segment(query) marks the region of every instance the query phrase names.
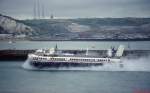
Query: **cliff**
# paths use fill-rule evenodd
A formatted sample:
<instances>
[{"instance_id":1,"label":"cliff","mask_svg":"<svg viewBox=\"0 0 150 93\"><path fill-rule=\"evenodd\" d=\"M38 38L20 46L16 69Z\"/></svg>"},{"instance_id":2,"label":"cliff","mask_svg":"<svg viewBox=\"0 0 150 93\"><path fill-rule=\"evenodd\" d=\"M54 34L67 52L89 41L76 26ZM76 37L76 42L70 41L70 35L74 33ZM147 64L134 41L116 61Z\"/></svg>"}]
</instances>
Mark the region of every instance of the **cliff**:
<instances>
[{"instance_id":1,"label":"cliff","mask_svg":"<svg viewBox=\"0 0 150 93\"><path fill-rule=\"evenodd\" d=\"M19 20L14 19L10 17L6 16L0 14L0 35L4 37L9 35L9 36L13 35L14 36L20 36L18 35L26 37L27 36L32 36L34 32L34 31L31 27L24 24L20 22L19 21Z\"/></svg>"}]
</instances>

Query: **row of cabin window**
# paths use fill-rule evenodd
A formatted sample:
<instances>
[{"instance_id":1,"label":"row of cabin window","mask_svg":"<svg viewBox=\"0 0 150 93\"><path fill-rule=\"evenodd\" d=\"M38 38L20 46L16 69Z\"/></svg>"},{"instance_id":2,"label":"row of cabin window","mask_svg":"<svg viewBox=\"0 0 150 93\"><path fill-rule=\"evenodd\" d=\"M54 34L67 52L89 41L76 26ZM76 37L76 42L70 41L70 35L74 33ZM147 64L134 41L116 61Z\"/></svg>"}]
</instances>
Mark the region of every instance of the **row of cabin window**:
<instances>
[{"instance_id":1,"label":"row of cabin window","mask_svg":"<svg viewBox=\"0 0 150 93\"><path fill-rule=\"evenodd\" d=\"M47 58L41 58L33 57L34 60L47 60Z\"/></svg>"},{"instance_id":2,"label":"row of cabin window","mask_svg":"<svg viewBox=\"0 0 150 93\"><path fill-rule=\"evenodd\" d=\"M69 60L76 61L110 61L110 59L106 60L108 59L96 59L98 60L92 59L71 59Z\"/></svg>"},{"instance_id":3,"label":"row of cabin window","mask_svg":"<svg viewBox=\"0 0 150 93\"><path fill-rule=\"evenodd\" d=\"M110 61L110 59L98 59L98 61Z\"/></svg>"},{"instance_id":4,"label":"row of cabin window","mask_svg":"<svg viewBox=\"0 0 150 93\"><path fill-rule=\"evenodd\" d=\"M106 60L108 59L96 59L98 60L92 59L72 59L72 58L69 60L74 61L110 61L110 59ZM65 58L51 58L51 60L61 61L65 61ZM39 58L35 57L32 59L39 60L37 59L42 60L48 60L45 58Z\"/></svg>"},{"instance_id":5,"label":"row of cabin window","mask_svg":"<svg viewBox=\"0 0 150 93\"><path fill-rule=\"evenodd\" d=\"M110 59L106 60L108 59L97 59L99 60L91 59L72 59L72 58L69 60L74 61L110 61ZM65 58L51 58L51 60L61 61L65 61Z\"/></svg>"},{"instance_id":6,"label":"row of cabin window","mask_svg":"<svg viewBox=\"0 0 150 93\"><path fill-rule=\"evenodd\" d=\"M65 61L65 58L51 58L51 60L61 61Z\"/></svg>"}]
</instances>

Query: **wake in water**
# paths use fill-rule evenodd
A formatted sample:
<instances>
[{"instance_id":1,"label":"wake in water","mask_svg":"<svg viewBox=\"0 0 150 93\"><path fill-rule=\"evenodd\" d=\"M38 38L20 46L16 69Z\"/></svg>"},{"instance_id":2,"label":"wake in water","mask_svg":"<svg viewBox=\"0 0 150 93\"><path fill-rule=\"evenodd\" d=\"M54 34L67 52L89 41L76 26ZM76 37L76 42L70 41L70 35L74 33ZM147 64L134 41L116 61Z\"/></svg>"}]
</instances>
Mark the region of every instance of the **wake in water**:
<instances>
[{"instance_id":1,"label":"wake in water","mask_svg":"<svg viewBox=\"0 0 150 93\"><path fill-rule=\"evenodd\" d=\"M150 67L149 67L150 65L150 63L149 59L150 61L150 56L148 57L143 57L136 59L127 59L127 58L122 60L122 64L118 63L111 63L107 64L109 63L102 65L104 66L100 66L84 67L68 67L52 68L45 68L39 69L29 64L29 60L26 61L22 66L23 68L31 70L84 70L99 71L150 71Z\"/></svg>"}]
</instances>

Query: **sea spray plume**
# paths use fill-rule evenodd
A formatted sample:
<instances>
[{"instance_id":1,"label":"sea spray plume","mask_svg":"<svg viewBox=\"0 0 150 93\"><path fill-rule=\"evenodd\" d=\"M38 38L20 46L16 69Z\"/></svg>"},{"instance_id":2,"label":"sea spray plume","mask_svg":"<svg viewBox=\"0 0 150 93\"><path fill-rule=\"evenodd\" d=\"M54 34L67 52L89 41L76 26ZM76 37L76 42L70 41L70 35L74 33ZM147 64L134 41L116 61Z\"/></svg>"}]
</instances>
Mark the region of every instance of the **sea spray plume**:
<instances>
[{"instance_id":1,"label":"sea spray plume","mask_svg":"<svg viewBox=\"0 0 150 93\"><path fill-rule=\"evenodd\" d=\"M122 59L122 62L123 66L120 66L120 63L105 64L103 66L93 67L92 66L91 70L102 71L148 71L149 73L150 69L149 65L150 67L150 61L149 63L150 57L150 56L148 57L142 57L135 59L125 59L127 58Z\"/></svg>"},{"instance_id":2,"label":"sea spray plume","mask_svg":"<svg viewBox=\"0 0 150 93\"><path fill-rule=\"evenodd\" d=\"M150 58L150 56L146 56L148 57L142 57L135 59L125 59L123 60L124 62L123 61L124 67L123 69L126 71L150 71L150 66L149 68L150 64L150 60L149 62Z\"/></svg>"},{"instance_id":3,"label":"sea spray plume","mask_svg":"<svg viewBox=\"0 0 150 93\"><path fill-rule=\"evenodd\" d=\"M30 61L29 59L25 61L22 66L24 69L33 70L37 70L37 68L31 65L30 64L29 60Z\"/></svg>"}]
</instances>

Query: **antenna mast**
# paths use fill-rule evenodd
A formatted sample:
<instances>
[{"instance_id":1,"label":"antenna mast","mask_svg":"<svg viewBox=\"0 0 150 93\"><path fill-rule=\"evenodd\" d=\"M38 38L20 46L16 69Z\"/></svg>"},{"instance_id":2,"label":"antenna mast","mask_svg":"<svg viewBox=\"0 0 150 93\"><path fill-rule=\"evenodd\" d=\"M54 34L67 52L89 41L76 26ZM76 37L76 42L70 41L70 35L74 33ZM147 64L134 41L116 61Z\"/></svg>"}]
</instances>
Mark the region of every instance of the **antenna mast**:
<instances>
[{"instance_id":1,"label":"antenna mast","mask_svg":"<svg viewBox=\"0 0 150 93\"><path fill-rule=\"evenodd\" d=\"M33 18L36 19L36 15L37 17L36 12L36 1L34 0L34 4L33 11Z\"/></svg>"},{"instance_id":2,"label":"antenna mast","mask_svg":"<svg viewBox=\"0 0 150 93\"><path fill-rule=\"evenodd\" d=\"M39 0L37 2L37 11L38 17L40 20L40 4Z\"/></svg>"},{"instance_id":3,"label":"antenna mast","mask_svg":"<svg viewBox=\"0 0 150 93\"><path fill-rule=\"evenodd\" d=\"M42 17L44 20L45 16L44 5L42 5Z\"/></svg>"}]
</instances>

